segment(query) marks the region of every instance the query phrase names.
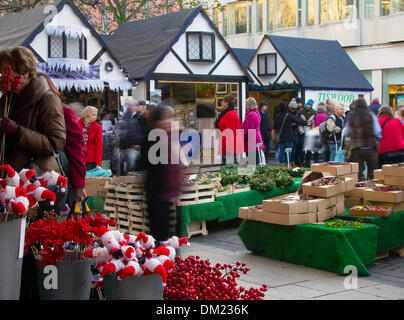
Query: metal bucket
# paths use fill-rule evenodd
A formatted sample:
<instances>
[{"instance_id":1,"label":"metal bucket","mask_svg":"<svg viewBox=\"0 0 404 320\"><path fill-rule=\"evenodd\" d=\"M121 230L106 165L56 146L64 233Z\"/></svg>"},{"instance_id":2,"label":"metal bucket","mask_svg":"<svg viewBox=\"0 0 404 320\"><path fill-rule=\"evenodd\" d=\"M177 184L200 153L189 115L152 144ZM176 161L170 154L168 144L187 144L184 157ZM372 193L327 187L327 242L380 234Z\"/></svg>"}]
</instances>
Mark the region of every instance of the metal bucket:
<instances>
[{"instance_id":1,"label":"metal bucket","mask_svg":"<svg viewBox=\"0 0 404 320\"><path fill-rule=\"evenodd\" d=\"M118 280L116 274L110 274L104 277L104 284L105 298L108 300L163 300L163 294L164 288L162 285L162 279L160 275L154 274L138 276L128 276L122 280Z\"/></svg>"},{"instance_id":2,"label":"metal bucket","mask_svg":"<svg viewBox=\"0 0 404 320\"><path fill-rule=\"evenodd\" d=\"M56 262L55 264L43 267L40 266L40 261L36 260L37 268L37 273L39 292L39 296L41 300L89 300L91 291L92 273L91 266L94 262L93 258L88 260L66 261Z\"/></svg>"},{"instance_id":3,"label":"metal bucket","mask_svg":"<svg viewBox=\"0 0 404 320\"><path fill-rule=\"evenodd\" d=\"M13 219L15 215L8 215L9 221L0 223L0 300L19 300L20 294L21 276L25 237L25 232L26 218Z\"/></svg>"}]
</instances>

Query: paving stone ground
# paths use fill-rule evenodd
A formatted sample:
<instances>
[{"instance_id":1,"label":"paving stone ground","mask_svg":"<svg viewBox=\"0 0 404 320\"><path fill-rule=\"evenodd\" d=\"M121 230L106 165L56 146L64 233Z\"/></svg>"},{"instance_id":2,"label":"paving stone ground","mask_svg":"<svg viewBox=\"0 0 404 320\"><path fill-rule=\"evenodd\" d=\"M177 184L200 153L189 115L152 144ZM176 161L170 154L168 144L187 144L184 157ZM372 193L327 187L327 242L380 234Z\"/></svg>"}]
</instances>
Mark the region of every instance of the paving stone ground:
<instances>
[{"instance_id":1,"label":"paving stone ground","mask_svg":"<svg viewBox=\"0 0 404 320\"><path fill-rule=\"evenodd\" d=\"M248 251L237 234L237 230L241 220L237 219L220 223L214 221L207 222L208 236L195 235L189 239L191 247L181 247L181 256L198 255L203 259L208 259L213 263L229 263L233 264L237 261L246 262L251 271L246 275L242 275L237 284L247 287L258 287L265 282L269 288L264 299L273 300L300 300L304 299L325 300L404 300L404 259L393 253L388 257L377 261L367 268L372 276L358 278L357 289L345 289L344 284L345 276L339 276L334 273L280 261L257 255Z\"/></svg>"}]
</instances>

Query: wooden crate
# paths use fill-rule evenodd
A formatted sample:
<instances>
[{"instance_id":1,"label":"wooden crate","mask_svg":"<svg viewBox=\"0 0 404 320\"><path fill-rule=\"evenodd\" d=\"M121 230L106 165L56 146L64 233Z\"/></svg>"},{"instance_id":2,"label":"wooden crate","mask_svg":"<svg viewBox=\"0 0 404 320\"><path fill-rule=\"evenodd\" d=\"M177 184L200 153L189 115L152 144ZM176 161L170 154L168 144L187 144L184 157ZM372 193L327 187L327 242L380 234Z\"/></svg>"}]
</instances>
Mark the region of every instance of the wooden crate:
<instances>
[{"instance_id":1,"label":"wooden crate","mask_svg":"<svg viewBox=\"0 0 404 320\"><path fill-rule=\"evenodd\" d=\"M215 183L205 184L200 184L196 183L195 185L183 187L182 193L177 200L176 205L181 206L211 202L215 201Z\"/></svg>"}]
</instances>

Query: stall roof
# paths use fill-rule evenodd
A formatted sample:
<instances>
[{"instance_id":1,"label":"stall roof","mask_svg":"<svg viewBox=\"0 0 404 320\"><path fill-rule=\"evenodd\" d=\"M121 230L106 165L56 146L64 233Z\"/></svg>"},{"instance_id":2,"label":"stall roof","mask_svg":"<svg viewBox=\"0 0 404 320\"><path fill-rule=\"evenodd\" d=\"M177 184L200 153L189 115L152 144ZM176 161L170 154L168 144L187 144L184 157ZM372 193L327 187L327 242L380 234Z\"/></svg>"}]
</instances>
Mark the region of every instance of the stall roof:
<instances>
[{"instance_id":1,"label":"stall roof","mask_svg":"<svg viewBox=\"0 0 404 320\"><path fill-rule=\"evenodd\" d=\"M244 69L248 69L247 68L255 53L255 51L254 49L236 48L232 48L232 49L234 53L238 58Z\"/></svg>"},{"instance_id":2,"label":"stall roof","mask_svg":"<svg viewBox=\"0 0 404 320\"><path fill-rule=\"evenodd\" d=\"M240 66L244 70L239 60L203 9L201 6L195 8L139 20L124 23L106 40L109 46L120 59L123 64L132 77L138 80L143 80L148 79L157 67L163 60L172 47L191 24L198 14L203 14L207 19L212 28L216 31L217 35L225 44L229 51L233 54Z\"/></svg>"},{"instance_id":3,"label":"stall roof","mask_svg":"<svg viewBox=\"0 0 404 320\"><path fill-rule=\"evenodd\" d=\"M26 11L0 16L0 50L6 48L17 46L28 46L40 32L44 29L47 17L53 13L52 10L46 10L48 5L42 5ZM110 49L105 42L95 30L84 15L79 10L72 0L56 0L50 4L55 6L59 12L63 9L66 4L70 5L75 13L79 16L84 23L89 29L92 35L98 39L98 40L111 56L120 64L120 62L114 53Z\"/></svg>"},{"instance_id":4,"label":"stall roof","mask_svg":"<svg viewBox=\"0 0 404 320\"><path fill-rule=\"evenodd\" d=\"M342 47L338 41L300 38L270 35L265 36L271 43L295 76L304 89L323 89L372 91L373 88Z\"/></svg>"}]
</instances>

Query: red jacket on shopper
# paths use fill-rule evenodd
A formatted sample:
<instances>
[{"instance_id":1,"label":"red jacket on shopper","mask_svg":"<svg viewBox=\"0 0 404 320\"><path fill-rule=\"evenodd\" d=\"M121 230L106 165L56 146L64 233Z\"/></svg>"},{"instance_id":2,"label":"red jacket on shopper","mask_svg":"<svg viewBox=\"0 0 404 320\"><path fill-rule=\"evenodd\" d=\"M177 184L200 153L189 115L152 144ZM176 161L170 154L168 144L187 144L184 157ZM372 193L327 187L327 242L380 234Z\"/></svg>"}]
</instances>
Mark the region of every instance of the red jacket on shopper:
<instances>
[{"instance_id":1,"label":"red jacket on shopper","mask_svg":"<svg viewBox=\"0 0 404 320\"><path fill-rule=\"evenodd\" d=\"M85 149L83 135L83 131L78 123L77 118L73 110L63 104L63 109L65 121L66 131L66 137L65 150L67 154L69 160L70 166L70 172L69 183L71 187L76 188L85 188L86 164Z\"/></svg>"},{"instance_id":2,"label":"red jacket on shopper","mask_svg":"<svg viewBox=\"0 0 404 320\"><path fill-rule=\"evenodd\" d=\"M382 137L379 142L379 150L378 155L388 152L400 150L404 150L404 126L402 122L397 118L393 118L386 124L382 130ZM382 128L385 122L390 116L386 116L384 117L378 118L379 123Z\"/></svg>"},{"instance_id":3,"label":"red jacket on shopper","mask_svg":"<svg viewBox=\"0 0 404 320\"><path fill-rule=\"evenodd\" d=\"M226 139L225 132L223 135L220 142L221 146L221 156L228 154L226 152L230 154L244 153L244 145L243 141L244 139L243 135L236 135L236 129L242 129L241 121L236 111L232 110L228 112L222 117L218 123L218 128L222 134L225 129L232 129L234 140L233 139L234 146L229 145L231 150L227 150L226 143Z\"/></svg>"},{"instance_id":4,"label":"red jacket on shopper","mask_svg":"<svg viewBox=\"0 0 404 320\"><path fill-rule=\"evenodd\" d=\"M103 151L102 138L102 126L96 122L91 124L88 130L88 140L86 148L87 152L86 157L86 163L91 163L95 162L97 167L102 165L102 155ZM80 128L83 129L84 127L84 120L82 117L79 121ZM82 133L83 136L83 130Z\"/></svg>"}]
</instances>

